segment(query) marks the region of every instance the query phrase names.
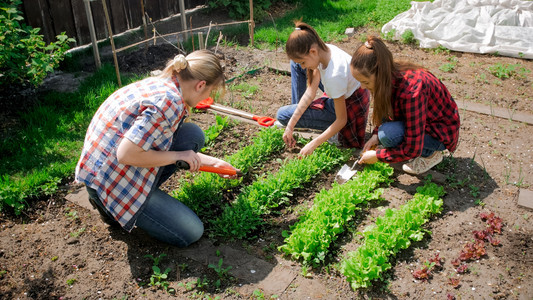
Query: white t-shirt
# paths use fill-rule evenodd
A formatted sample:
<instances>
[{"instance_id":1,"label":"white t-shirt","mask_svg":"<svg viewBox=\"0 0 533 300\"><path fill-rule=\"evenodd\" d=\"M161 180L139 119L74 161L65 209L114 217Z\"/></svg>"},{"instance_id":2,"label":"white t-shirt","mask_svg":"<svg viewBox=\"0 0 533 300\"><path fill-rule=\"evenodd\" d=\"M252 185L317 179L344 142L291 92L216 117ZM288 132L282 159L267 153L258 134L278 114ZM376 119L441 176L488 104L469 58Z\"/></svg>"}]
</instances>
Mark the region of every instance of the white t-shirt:
<instances>
[{"instance_id":1,"label":"white t-shirt","mask_svg":"<svg viewBox=\"0 0 533 300\"><path fill-rule=\"evenodd\" d=\"M350 66L351 56L343 50L334 45L326 44L326 46L331 50L331 58L326 68L324 70L321 64L317 67L321 76L321 80L327 95L331 98L338 98L344 95L345 99L349 97L360 87L360 83L353 77L350 71Z\"/></svg>"}]
</instances>

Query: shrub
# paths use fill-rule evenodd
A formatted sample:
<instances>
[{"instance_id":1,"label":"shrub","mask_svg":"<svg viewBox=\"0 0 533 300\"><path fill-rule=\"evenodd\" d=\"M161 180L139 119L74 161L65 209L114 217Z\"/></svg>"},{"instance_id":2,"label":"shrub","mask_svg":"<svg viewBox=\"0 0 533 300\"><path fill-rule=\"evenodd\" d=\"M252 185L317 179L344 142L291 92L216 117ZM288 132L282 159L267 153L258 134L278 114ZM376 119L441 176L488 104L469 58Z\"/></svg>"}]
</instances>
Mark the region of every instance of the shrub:
<instances>
[{"instance_id":1,"label":"shrub","mask_svg":"<svg viewBox=\"0 0 533 300\"><path fill-rule=\"evenodd\" d=\"M24 84L29 82L35 86L39 85L48 73L52 72L64 58L69 47L68 43L74 42L75 40L66 36L64 32L57 36L57 41L46 45L43 40L43 36L38 34L40 28L33 28L22 23L23 18L17 8L21 4L21 0L9 0L0 4L0 86L5 86L11 84Z\"/></svg>"},{"instance_id":2,"label":"shrub","mask_svg":"<svg viewBox=\"0 0 533 300\"><path fill-rule=\"evenodd\" d=\"M212 1L208 1L207 4L211 10L220 9L225 9L228 11L230 18L241 19L249 19L250 11L249 0L216 0ZM266 12L272 4L270 0L253 0L254 12L254 19L258 19L261 20L265 15L266 17Z\"/></svg>"}]
</instances>

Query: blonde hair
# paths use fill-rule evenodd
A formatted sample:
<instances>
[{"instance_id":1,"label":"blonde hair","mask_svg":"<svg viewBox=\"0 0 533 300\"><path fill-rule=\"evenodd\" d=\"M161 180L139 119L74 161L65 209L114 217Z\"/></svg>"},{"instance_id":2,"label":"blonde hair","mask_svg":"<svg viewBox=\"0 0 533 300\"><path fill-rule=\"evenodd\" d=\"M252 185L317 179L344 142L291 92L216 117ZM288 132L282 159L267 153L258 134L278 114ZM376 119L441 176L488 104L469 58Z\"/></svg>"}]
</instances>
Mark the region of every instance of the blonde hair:
<instances>
[{"instance_id":1,"label":"blonde hair","mask_svg":"<svg viewBox=\"0 0 533 300\"><path fill-rule=\"evenodd\" d=\"M225 90L225 80L222 67L219 60L215 55L215 54L208 50L197 50L185 56L181 54L175 56L174 59L170 60L160 75L160 77L170 77L178 74L182 80L201 80L206 81L206 86L211 86Z\"/></svg>"}]
</instances>

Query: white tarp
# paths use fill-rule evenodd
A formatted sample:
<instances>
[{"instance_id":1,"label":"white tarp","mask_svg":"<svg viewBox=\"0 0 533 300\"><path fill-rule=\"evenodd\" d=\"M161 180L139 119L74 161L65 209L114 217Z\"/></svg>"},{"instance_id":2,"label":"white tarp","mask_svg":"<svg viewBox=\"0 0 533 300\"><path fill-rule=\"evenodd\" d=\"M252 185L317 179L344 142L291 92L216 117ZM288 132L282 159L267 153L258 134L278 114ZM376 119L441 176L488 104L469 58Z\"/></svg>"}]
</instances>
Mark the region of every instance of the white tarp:
<instances>
[{"instance_id":1,"label":"white tarp","mask_svg":"<svg viewBox=\"0 0 533 300\"><path fill-rule=\"evenodd\" d=\"M411 2L412 7L407 11L398 15L392 20L383 26L382 32L386 33L394 29L397 39L407 30L411 30L422 48L435 48L441 45L451 50L464 52L485 53L497 53L501 55L533 59L533 1L505 0L436 0L432 2Z\"/></svg>"}]
</instances>

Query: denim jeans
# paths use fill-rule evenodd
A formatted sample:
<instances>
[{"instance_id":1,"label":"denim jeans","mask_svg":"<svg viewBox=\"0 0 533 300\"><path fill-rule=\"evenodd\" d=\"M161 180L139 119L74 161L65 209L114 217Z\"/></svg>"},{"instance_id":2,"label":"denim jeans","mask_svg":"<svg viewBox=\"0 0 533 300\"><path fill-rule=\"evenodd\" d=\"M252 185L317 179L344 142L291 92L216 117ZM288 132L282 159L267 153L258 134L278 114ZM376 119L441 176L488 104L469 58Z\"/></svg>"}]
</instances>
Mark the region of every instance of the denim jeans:
<instances>
[{"instance_id":1,"label":"denim jeans","mask_svg":"<svg viewBox=\"0 0 533 300\"><path fill-rule=\"evenodd\" d=\"M163 183L176 171L177 167L173 164L160 168L157 176L156 183L141 209L136 215L136 226L146 232L151 236L163 242L181 247L187 246L200 239L204 230L203 224L196 214L184 204L159 189L159 186ZM204 146L205 138L203 131L196 125L192 123L183 123L174 135L172 144L170 148L171 151L179 151L192 150L197 152ZM96 195L96 191L88 187L89 196L95 199ZM93 201L101 208L105 209L101 201Z\"/></svg>"},{"instance_id":2,"label":"denim jeans","mask_svg":"<svg viewBox=\"0 0 533 300\"><path fill-rule=\"evenodd\" d=\"M326 130L336 119L334 104L334 100L330 98L325 101L323 109L317 109L307 108L298 121L295 127L298 128L308 128L320 130ZM292 105L283 106L278 109L277 113L276 118L282 125L286 126L294 113L298 105L296 104L290 104Z\"/></svg>"},{"instance_id":3,"label":"denim jeans","mask_svg":"<svg viewBox=\"0 0 533 300\"><path fill-rule=\"evenodd\" d=\"M379 128L378 131L378 138L381 144L382 145L387 148L397 147L404 139L405 125L403 121L384 122ZM424 134L423 148L421 156L424 157L428 157L432 155L435 151L441 151L445 149L445 145L441 142L434 138L428 134Z\"/></svg>"},{"instance_id":4,"label":"denim jeans","mask_svg":"<svg viewBox=\"0 0 533 300\"><path fill-rule=\"evenodd\" d=\"M291 81L291 104L297 104L301 98L304 94L307 87L307 70L303 68L297 63L290 59ZM324 87L320 81L319 86L320 90L324 91Z\"/></svg>"}]
</instances>

